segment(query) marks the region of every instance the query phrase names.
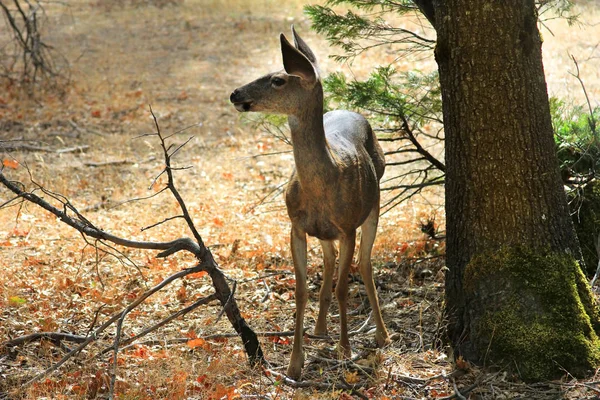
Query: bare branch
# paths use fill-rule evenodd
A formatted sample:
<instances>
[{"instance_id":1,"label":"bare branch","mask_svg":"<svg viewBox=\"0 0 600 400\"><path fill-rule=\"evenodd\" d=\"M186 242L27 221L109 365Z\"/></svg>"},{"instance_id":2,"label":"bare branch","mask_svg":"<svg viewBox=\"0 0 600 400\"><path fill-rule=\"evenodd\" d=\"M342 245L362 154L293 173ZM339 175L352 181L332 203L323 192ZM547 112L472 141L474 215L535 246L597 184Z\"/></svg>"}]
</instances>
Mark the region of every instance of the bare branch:
<instances>
[{"instance_id":1,"label":"bare branch","mask_svg":"<svg viewBox=\"0 0 600 400\"><path fill-rule=\"evenodd\" d=\"M593 108L588 94L586 88L580 75L580 71L579 66L577 61L573 55L570 55L575 65L576 69L576 74L570 73L573 76L578 80L582 88L589 110L588 123L593 134L596 139L598 138L598 134L596 128L597 127Z\"/></svg>"},{"instance_id":2,"label":"bare branch","mask_svg":"<svg viewBox=\"0 0 600 400\"><path fill-rule=\"evenodd\" d=\"M141 332L136 335L125 340L120 341L119 345L124 346L128 345L143 337L161 327L169 323L173 320L180 317L185 315L198 307L209 303L217 299L217 297L214 293L206 297L201 298L192 304L172 314L168 317L153 325L145 329ZM108 347L98 354L101 355L113 350L113 347ZM232 334L232 338L238 335L236 334Z\"/></svg>"},{"instance_id":3,"label":"bare branch","mask_svg":"<svg viewBox=\"0 0 600 400\"><path fill-rule=\"evenodd\" d=\"M42 372L35 376L23 385L26 386L38 381L52 372L56 370L72 357L81 351L91 343L98 339L98 335L120 318L123 312L120 312L115 314L108 320L89 335L86 338L79 346L69 352L60 360ZM173 281L189 274L206 270L206 264L199 264L194 267L180 271L168 277L151 289L142 294L142 295L126 308L130 310L136 307L150 296L164 287Z\"/></svg>"},{"instance_id":4,"label":"bare branch","mask_svg":"<svg viewBox=\"0 0 600 400\"><path fill-rule=\"evenodd\" d=\"M433 165L438 169L443 172L445 172L446 166L430 153L426 150L425 150L417 139L409 125L408 121L405 116L403 114L399 115L402 122L402 126L403 130L406 134L411 143L415 146L415 149Z\"/></svg>"},{"instance_id":5,"label":"bare branch","mask_svg":"<svg viewBox=\"0 0 600 400\"><path fill-rule=\"evenodd\" d=\"M171 155L181 149L183 145L177 146L173 152L168 152L172 145L167 145L161 133L156 117L152 114L165 158L165 168L163 172L167 174L168 180L167 188L171 191L182 211L182 215L170 218L184 218L196 241L187 237L176 239L169 242L154 242L130 240L116 236L96 227L77 210L65 196L50 191L35 182L31 174L31 169L26 169L35 188L27 192L21 183L9 180L4 174L4 170L0 167L0 183L18 196L10 201L20 198L42 207L82 234L86 243L92 245L97 251L97 262L98 258L99 243L120 255L119 260L127 259L137 268L136 264L121 252L107 243L133 248L157 250L162 250L156 257L166 257L182 250L190 251L200 262L197 266L173 274L158 285L145 292L135 301L119 313L114 315L105 323L91 332L78 347L68 352L61 360L27 382L26 385L33 383L55 370L97 338L107 327L117 321L116 336L113 347L116 367L116 359L121 342L120 338L122 326L127 314L147 298L173 281L194 272L206 271L212 281L215 293L178 312L156 325L145 330L144 335L203 304L216 299L221 303L222 311L228 318L233 327L241 338L251 364L256 365L265 361L257 336L241 315L235 299L236 282L233 280L233 290L229 287L228 279L219 268L210 251L204 244L194 224L183 199L175 187L171 164ZM37 195L37 190L61 204L61 209ZM115 368L111 381L111 392L114 387L116 372ZM95 239L95 244L90 243L88 238ZM107 255L113 253L103 250Z\"/></svg>"},{"instance_id":6,"label":"bare branch","mask_svg":"<svg viewBox=\"0 0 600 400\"><path fill-rule=\"evenodd\" d=\"M14 347L26 344L35 341L43 339L47 339L55 343L63 341L67 341L77 343L81 343L85 341L87 337L61 332L38 332L32 334L21 336L6 342L3 345L8 348Z\"/></svg>"}]
</instances>

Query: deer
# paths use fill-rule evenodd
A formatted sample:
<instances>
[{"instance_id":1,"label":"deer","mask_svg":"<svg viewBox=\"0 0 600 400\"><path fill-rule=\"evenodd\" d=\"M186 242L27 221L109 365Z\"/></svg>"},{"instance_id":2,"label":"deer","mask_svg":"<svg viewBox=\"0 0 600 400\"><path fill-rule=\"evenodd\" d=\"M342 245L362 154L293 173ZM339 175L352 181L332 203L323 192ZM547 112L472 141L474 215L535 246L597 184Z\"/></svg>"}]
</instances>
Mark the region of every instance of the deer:
<instances>
[{"instance_id":1,"label":"deer","mask_svg":"<svg viewBox=\"0 0 600 400\"><path fill-rule=\"evenodd\" d=\"M323 115L323 89L315 56L313 52L292 26L293 46L282 32L280 40L284 69L267 74L234 90L229 98L238 112L260 112L284 114L288 116L295 166L285 192L285 203L291 223L290 243L296 283L295 290L295 325L292 351L286 374L293 379L300 379L304 361L303 341L305 308L308 300L307 285L307 235L319 239L322 248L324 269L319 296L319 310L314 332L318 336L327 336L327 316L332 297L333 278L337 255L335 241L339 242L338 278L335 293L339 306L340 333L337 348L341 357L349 358L351 354L347 325L348 276L355 249L357 228L362 228L358 256L358 268L365 286L376 328L375 340L378 347L383 347L391 342L383 320L373 277L371 254L377 231L380 205L380 180L386 167L383 151L367 120L360 114L344 110L330 111Z\"/></svg>"}]
</instances>

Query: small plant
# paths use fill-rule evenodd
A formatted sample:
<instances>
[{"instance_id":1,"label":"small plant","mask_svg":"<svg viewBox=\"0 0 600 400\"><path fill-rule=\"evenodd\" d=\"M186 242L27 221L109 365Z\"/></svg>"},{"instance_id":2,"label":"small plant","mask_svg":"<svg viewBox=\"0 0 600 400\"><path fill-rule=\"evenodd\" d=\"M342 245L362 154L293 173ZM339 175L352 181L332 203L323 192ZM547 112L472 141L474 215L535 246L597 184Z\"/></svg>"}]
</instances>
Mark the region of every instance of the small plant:
<instances>
[{"instance_id":1,"label":"small plant","mask_svg":"<svg viewBox=\"0 0 600 400\"><path fill-rule=\"evenodd\" d=\"M598 236L600 232L600 190L600 140L597 123L600 118L600 107L592 108L588 100L588 107L580 105L569 105L563 100L552 98L550 104L553 125L555 132L555 139L562 180L567 188L568 199L574 225L580 244L585 265L584 271L588 277L593 277L598 268Z\"/></svg>"},{"instance_id":2,"label":"small plant","mask_svg":"<svg viewBox=\"0 0 600 400\"><path fill-rule=\"evenodd\" d=\"M551 98L551 112L557 147L557 154L560 164L561 173L564 183L574 188L592 181L600 170L600 140L596 122L600 117L600 107L593 108L591 114L582 106L569 106L562 99Z\"/></svg>"}]
</instances>

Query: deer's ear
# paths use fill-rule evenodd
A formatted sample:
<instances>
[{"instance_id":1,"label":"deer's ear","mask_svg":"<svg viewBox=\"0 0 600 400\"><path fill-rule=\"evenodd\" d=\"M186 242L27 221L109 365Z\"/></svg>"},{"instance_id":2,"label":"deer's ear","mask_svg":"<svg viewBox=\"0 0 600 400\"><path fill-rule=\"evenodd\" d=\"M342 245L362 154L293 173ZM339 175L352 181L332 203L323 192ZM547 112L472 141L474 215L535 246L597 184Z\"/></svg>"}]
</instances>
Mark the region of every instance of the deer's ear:
<instances>
[{"instance_id":1,"label":"deer's ear","mask_svg":"<svg viewBox=\"0 0 600 400\"><path fill-rule=\"evenodd\" d=\"M309 61L315 66L317 65L316 58L314 54L310 48L304 41L297 33L295 30L294 25L292 25L291 28L293 35L295 47L308 58Z\"/></svg>"},{"instance_id":2,"label":"deer's ear","mask_svg":"<svg viewBox=\"0 0 600 400\"><path fill-rule=\"evenodd\" d=\"M300 77L309 83L313 83L317 81L317 73L315 68L307 57L301 52L289 43L283 32L280 37L284 68L289 75L295 75Z\"/></svg>"}]
</instances>

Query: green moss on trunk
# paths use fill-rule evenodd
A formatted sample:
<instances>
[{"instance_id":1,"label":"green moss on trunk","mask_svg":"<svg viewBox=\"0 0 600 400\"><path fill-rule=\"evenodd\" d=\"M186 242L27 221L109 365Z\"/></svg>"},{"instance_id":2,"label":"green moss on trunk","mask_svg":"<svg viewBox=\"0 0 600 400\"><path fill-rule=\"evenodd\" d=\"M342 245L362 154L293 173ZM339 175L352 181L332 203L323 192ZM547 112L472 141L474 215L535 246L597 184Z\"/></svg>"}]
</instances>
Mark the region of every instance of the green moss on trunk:
<instances>
[{"instance_id":1,"label":"green moss on trunk","mask_svg":"<svg viewBox=\"0 0 600 400\"><path fill-rule=\"evenodd\" d=\"M556 378L566 371L576 376L584 376L596 367L600 361L600 341L597 335L599 324L599 315L583 273L574 258L568 255L549 252L536 252L523 248L511 248L475 257L467 266L464 277L464 285L470 317L470 337L475 343L481 356L480 362L508 367L525 380L536 381Z\"/></svg>"}]
</instances>

